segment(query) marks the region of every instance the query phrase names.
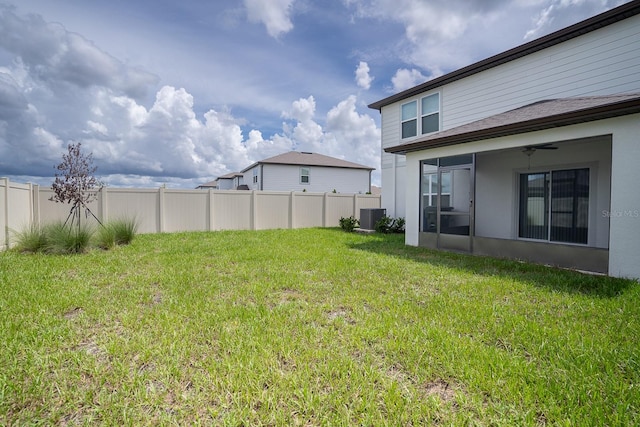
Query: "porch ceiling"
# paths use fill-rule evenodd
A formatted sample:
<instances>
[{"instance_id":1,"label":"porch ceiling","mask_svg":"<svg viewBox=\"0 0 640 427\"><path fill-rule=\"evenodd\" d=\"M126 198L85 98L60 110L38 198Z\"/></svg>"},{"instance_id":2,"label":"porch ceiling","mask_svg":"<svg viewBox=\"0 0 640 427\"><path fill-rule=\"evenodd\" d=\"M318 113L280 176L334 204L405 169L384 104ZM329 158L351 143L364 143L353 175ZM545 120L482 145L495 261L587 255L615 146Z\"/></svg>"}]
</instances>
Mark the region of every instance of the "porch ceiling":
<instances>
[{"instance_id":1,"label":"porch ceiling","mask_svg":"<svg viewBox=\"0 0 640 427\"><path fill-rule=\"evenodd\" d=\"M640 112L640 93L614 95L556 99L541 101L470 123L424 137L406 144L385 148L386 152L398 154L488 139L536 131L638 113Z\"/></svg>"}]
</instances>

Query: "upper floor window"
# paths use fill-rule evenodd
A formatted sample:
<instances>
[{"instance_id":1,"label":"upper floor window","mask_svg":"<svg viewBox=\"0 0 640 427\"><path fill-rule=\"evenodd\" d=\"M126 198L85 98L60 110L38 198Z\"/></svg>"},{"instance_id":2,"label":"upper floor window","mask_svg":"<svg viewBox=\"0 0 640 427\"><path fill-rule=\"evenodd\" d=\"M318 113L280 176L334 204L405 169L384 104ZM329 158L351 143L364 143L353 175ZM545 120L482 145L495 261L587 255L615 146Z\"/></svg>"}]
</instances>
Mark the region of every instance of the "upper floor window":
<instances>
[{"instance_id":1,"label":"upper floor window","mask_svg":"<svg viewBox=\"0 0 640 427\"><path fill-rule=\"evenodd\" d=\"M253 182L254 184L258 183L258 169L257 167L253 169Z\"/></svg>"},{"instance_id":2,"label":"upper floor window","mask_svg":"<svg viewBox=\"0 0 640 427\"><path fill-rule=\"evenodd\" d=\"M310 182L310 168L306 167L301 167L300 170L300 183L303 184L309 184Z\"/></svg>"},{"instance_id":3,"label":"upper floor window","mask_svg":"<svg viewBox=\"0 0 640 427\"><path fill-rule=\"evenodd\" d=\"M402 105L402 139L406 138L413 137L417 135L417 101L413 101Z\"/></svg>"},{"instance_id":4,"label":"upper floor window","mask_svg":"<svg viewBox=\"0 0 640 427\"><path fill-rule=\"evenodd\" d=\"M435 132L439 130L439 122L440 124L439 115L440 105L439 98L439 94L437 93L421 98L421 133L423 134Z\"/></svg>"},{"instance_id":5,"label":"upper floor window","mask_svg":"<svg viewBox=\"0 0 640 427\"><path fill-rule=\"evenodd\" d=\"M420 99L420 103L413 101L401 105L401 134L402 139L414 137L420 134L425 134L440 131L440 93L434 93ZM420 121L417 120L419 115Z\"/></svg>"}]
</instances>

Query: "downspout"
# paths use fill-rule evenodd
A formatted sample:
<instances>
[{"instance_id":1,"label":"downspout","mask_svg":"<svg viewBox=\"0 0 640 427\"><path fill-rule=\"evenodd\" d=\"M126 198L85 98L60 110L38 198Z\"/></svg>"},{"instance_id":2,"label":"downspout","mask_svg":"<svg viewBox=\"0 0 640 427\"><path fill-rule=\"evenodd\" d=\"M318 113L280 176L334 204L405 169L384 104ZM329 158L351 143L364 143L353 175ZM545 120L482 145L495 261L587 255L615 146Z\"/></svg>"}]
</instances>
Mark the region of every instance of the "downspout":
<instances>
[{"instance_id":1,"label":"downspout","mask_svg":"<svg viewBox=\"0 0 640 427\"><path fill-rule=\"evenodd\" d=\"M259 167L260 175L260 182L259 186L260 190L264 190L264 184L263 179L264 181L263 172L263 166L264 165L260 164L257 166Z\"/></svg>"}]
</instances>

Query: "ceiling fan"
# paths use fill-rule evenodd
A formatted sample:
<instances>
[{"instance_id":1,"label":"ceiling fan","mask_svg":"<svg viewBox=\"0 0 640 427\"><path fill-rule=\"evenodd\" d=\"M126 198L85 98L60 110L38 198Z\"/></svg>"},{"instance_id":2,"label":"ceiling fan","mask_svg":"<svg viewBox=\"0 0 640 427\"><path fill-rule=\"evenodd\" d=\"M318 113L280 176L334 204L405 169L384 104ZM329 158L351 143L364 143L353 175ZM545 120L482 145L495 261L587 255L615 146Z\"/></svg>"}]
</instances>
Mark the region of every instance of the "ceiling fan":
<instances>
[{"instance_id":1,"label":"ceiling fan","mask_svg":"<svg viewBox=\"0 0 640 427\"><path fill-rule=\"evenodd\" d=\"M536 150L555 150L559 148L557 147L552 145L552 143L546 143L542 144L525 146L522 151L524 154L530 157Z\"/></svg>"}]
</instances>

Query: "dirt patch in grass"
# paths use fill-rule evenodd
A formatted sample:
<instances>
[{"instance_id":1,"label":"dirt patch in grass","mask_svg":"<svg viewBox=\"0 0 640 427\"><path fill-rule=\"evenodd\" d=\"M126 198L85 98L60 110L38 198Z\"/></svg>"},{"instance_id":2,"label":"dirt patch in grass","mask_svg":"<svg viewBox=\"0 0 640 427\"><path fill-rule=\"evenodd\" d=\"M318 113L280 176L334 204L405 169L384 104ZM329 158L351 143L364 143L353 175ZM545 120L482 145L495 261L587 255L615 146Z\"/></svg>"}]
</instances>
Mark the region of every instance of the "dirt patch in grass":
<instances>
[{"instance_id":1,"label":"dirt patch in grass","mask_svg":"<svg viewBox=\"0 0 640 427\"><path fill-rule=\"evenodd\" d=\"M83 313L85 311L80 307L76 307L64 313L64 318L68 320L70 320L74 319Z\"/></svg>"},{"instance_id":2,"label":"dirt patch in grass","mask_svg":"<svg viewBox=\"0 0 640 427\"><path fill-rule=\"evenodd\" d=\"M436 396L445 403L454 401L455 397L455 391L448 382L441 379L437 379L437 380L424 384L421 388L425 395L426 396Z\"/></svg>"},{"instance_id":3,"label":"dirt patch in grass","mask_svg":"<svg viewBox=\"0 0 640 427\"><path fill-rule=\"evenodd\" d=\"M334 310L329 311L326 316L328 320L333 321L338 320L336 319L342 318L345 323L352 325L356 324L356 321L351 317L349 313L349 309L342 307Z\"/></svg>"}]
</instances>

